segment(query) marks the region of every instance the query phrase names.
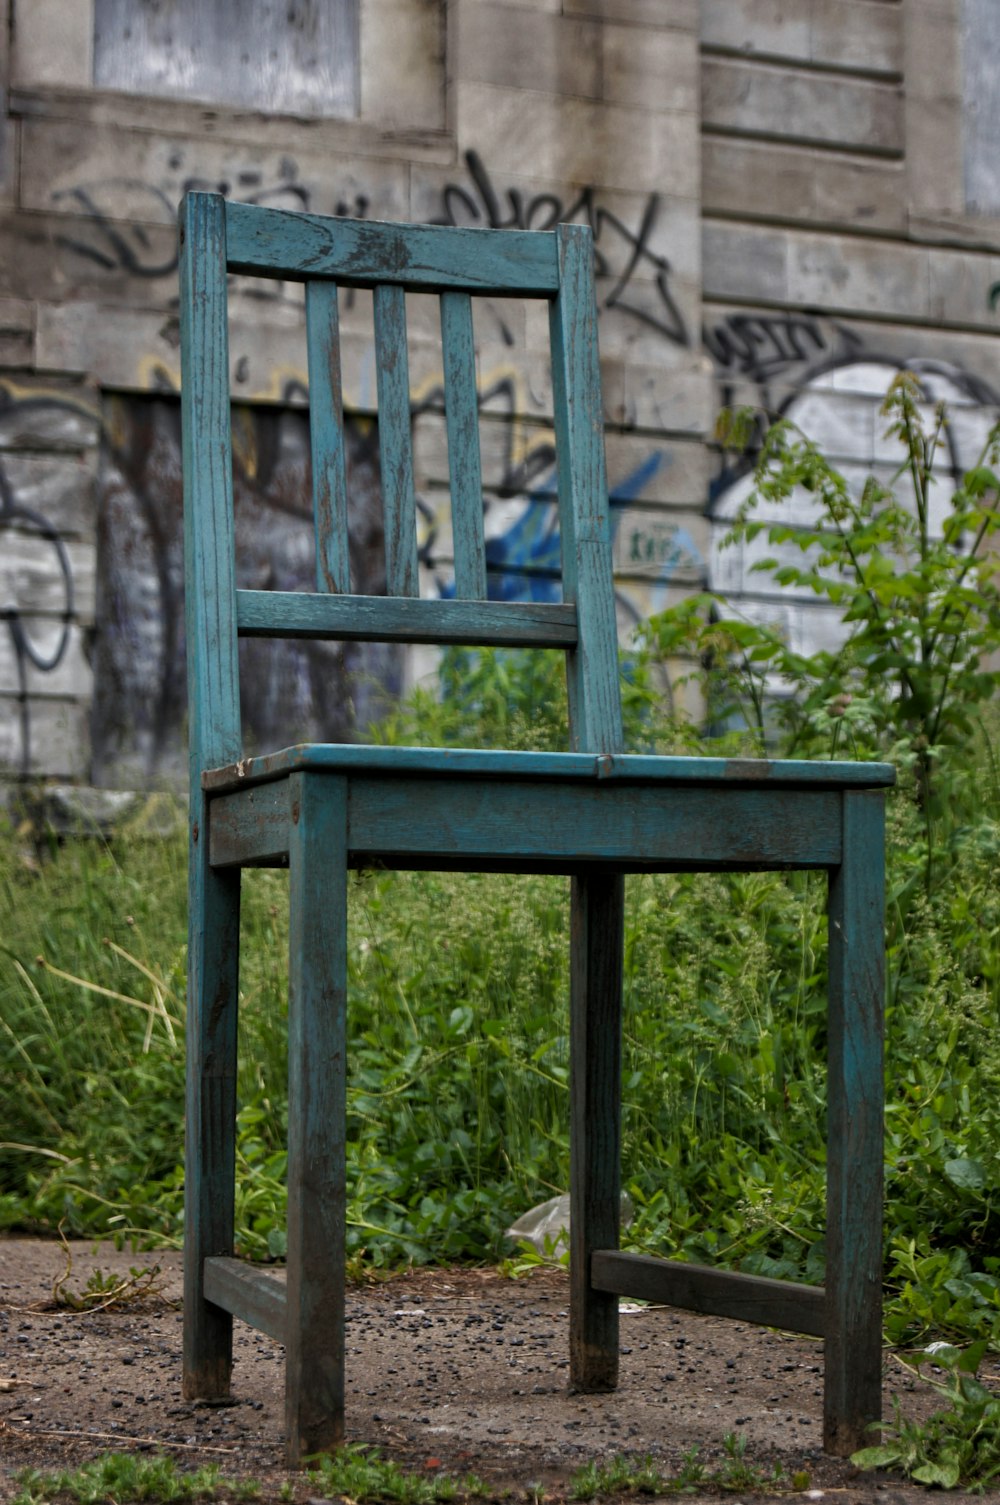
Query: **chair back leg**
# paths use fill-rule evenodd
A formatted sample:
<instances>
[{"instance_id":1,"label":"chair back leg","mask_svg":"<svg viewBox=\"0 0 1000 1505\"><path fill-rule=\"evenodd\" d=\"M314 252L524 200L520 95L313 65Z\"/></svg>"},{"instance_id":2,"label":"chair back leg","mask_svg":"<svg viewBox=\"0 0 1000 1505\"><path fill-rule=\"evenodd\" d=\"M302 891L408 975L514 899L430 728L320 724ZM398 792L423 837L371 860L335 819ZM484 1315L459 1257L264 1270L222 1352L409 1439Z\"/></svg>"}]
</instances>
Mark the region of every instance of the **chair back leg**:
<instances>
[{"instance_id":1,"label":"chair back leg","mask_svg":"<svg viewBox=\"0 0 1000 1505\"><path fill-rule=\"evenodd\" d=\"M183 1391L186 1398L211 1398L229 1395L232 1361L232 1315L204 1299L204 1265L206 1257L233 1254L235 1183L235 1137L240 897L240 870L213 871L208 864L197 818L192 829L189 907L185 1196Z\"/></svg>"},{"instance_id":2,"label":"chair back leg","mask_svg":"<svg viewBox=\"0 0 1000 1505\"><path fill-rule=\"evenodd\" d=\"M591 1283L591 1253L596 1249L618 1249L620 1204L620 1107L624 880L618 873L595 872L573 876L571 893L570 1050L570 1242L571 1311L570 1322L571 1385L579 1391L608 1391L618 1386L619 1322L617 1295L594 1289Z\"/></svg>"}]
</instances>

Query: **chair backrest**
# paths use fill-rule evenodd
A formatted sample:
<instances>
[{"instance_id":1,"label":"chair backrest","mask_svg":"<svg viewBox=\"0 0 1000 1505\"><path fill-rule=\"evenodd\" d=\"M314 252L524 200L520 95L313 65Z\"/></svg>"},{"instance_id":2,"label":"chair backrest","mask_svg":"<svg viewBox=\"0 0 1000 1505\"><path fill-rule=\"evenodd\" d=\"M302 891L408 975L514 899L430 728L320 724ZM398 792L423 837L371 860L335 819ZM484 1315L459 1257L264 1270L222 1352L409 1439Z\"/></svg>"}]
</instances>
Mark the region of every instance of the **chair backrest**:
<instances>
[{"instance_id":1,"label":"chair backrest","mask_svg":"<svg viewBox=\"0 0 1000 1505\"><path fill-rule=\"evenodd\" d=\"M591 233L587 226L561 226L553 233L415 226L326 218L228 202L216 194L190 193L180 212L181 337L187 640L192 776L241 758L237 640L244 635L561 648L566 651L572 744L576 751L619 752L622 736ZM228 273L304 282L316 560L316 593L236 589L228 336ZM477 397L471 295L548 300L562 562L562 603L502 603L487 598ZM338 287L372 288L387 592L385 597L350 595L345 461L338 321ZM455 598L420 599L405 305L406 291L439 293L454 544Z\"/></svg>"}]
</instances>

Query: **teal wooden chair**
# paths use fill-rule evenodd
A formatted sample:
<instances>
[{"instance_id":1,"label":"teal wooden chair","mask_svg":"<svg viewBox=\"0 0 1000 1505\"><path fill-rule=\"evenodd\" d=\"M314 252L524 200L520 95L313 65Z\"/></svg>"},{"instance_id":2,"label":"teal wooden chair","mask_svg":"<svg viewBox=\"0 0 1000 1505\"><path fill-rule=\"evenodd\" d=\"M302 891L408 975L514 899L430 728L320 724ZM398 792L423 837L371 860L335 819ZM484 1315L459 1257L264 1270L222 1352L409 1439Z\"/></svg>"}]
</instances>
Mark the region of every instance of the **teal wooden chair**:
<instances>
[{"instance_id":1,"label":"teal wooden chair","mask_svg":"<svg viewBox=\"0 0 1000 1505\"><path fill-rule=\"evenodd\" d=\"M193 193L181 210L181 308L190 747L190 902L184 1390L187 1397L217 1397L229 1391L234 1314L286 1343L286 1445L290 1462L344 1440L344 1275L347 878L352 866L571 874L571 1385L586 1392L617 1384L619 1295L637 1296L825 1337L825 1447L849 1453L880 1414L883 915L883 792L893 775L887 766L623 756L591 235L579 225L544 233L373 224L275 211ZM829 1125L827 1277L823 1290L618 1252L623 874L634 871L822 868L829 873ZM573 748L562 754L301 744L247 758L241 744L237 641L243 635L560 647L566 655ZM235 588L226 287L230 271L305 282L317 585L309 594ZM470 294L546 300L549 305L564 599L559 604L502 604L487 599ZM232 1259L240 874L243 866L288 865L290 892L287 1283ZM388 595L375 598L350 595L338 340L337 287L373 288ZM404 299L408 291L439 292L455 548L455 600L419 598Z\"/></svg>"}]
</instances>

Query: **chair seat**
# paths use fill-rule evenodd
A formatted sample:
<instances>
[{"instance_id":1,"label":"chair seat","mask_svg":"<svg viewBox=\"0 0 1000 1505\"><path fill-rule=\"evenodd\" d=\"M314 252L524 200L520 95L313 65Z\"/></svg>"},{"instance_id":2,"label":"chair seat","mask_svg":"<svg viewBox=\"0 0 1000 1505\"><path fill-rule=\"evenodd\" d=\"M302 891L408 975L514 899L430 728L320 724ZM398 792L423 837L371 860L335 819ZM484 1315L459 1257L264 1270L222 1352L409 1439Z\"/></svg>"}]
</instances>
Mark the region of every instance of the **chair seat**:
<instances>
[{"instance_id":1,"label":"chair seat","mask_svg":"<svg viewBox=\"0 0 1000 1505\"><path fill-rule=\"evenodd\" d=\"M302 778L329 790L347 784L346 853L349 865L481 871L572 873L607 865L619 872L832 868L843 857L843 792L885 787L894 777L890 765L536 752L305 744L204 773L203 786L209 795L210 861L214 867L286 863Z\"/></svg>"},{"instance_id":2,"label":"chair seat","mask_svg":"<svg viewBox=\"0 0 1000 1505\"><path fill-rule=\"evenodd\" d=\"M858 789L891 787L896 773L890 764L823 761L703 758L665 755L576 752L550 752L322 743L302 743L202 772L202 789L213 794L286 777L293 772L326 772L348 776L415 775L426 777L589 781L660 785L724 785L741 787Z\"/></svg>"}]
</instances>

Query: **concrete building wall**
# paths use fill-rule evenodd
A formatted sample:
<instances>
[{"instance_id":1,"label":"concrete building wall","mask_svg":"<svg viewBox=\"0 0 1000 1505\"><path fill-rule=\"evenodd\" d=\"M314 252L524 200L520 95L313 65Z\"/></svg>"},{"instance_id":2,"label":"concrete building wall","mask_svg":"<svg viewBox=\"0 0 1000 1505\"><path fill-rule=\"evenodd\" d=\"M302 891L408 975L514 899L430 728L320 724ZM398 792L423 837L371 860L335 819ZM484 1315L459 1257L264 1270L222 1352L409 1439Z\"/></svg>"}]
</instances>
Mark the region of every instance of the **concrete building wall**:
<instances>
[{"instance_id":1,"label":"concrete building wall","mask_svg":"<svg viewBox=\"0 0 1000 1505\"><path fill-rule=\"evenodd\" d=\"M0 79L5 83L0 186L0 772L128 785L178 778L183 734L177 468L176 204L187 186L215 187L233 197L323 213L545 228L563 218L589 220L595 233L621 629L715 576L763 613L742 570L716 546L743 479L726 471L710 440L717 407L733 401L791 404L851 464L877 456L876 387L895 365L920 361L963 407L962 456L988 422L996 388L994 286L1000 286L1000 223L983 126L992 76L962 60L985 52L991 9L977 0L446 0L342 0L335 6L350 55L325 93L308 96L310 27L320 26L325 0L299 0L279 87L255 51L254 0L215 0L234 16L233 87L188 68L185 97L142 92L156 68L127 71L117 0L1 0ZM295 580L306 570L301 411L307 393L300 299L291 288L240 282L231 350L243 563L248 578ZM487 526L498 589L544 594L558 553L551 508L552 443L540 313L503 304L476 313ZM261 701L249 717L263 739L276 724L330 736L351 729L334 703L309 720L317 688L350 669L358 723L375 709L373 683L403 684L407 669L390 655L343 663L296 649L247 671ZM424 590L448 589L450 556L439 354L431 304L414 300L411 355ZM377 586L380 521L370 418L374 388L370 308L359 294L342 307L344 378L358 505L351 532L354 569ZM200 7L175 1L169 48L183 59ZM809 636L823 625L792 609L787 630ZM296 113L272 113L269 99L296 100Z\"/></svg>"}]
</instances>

